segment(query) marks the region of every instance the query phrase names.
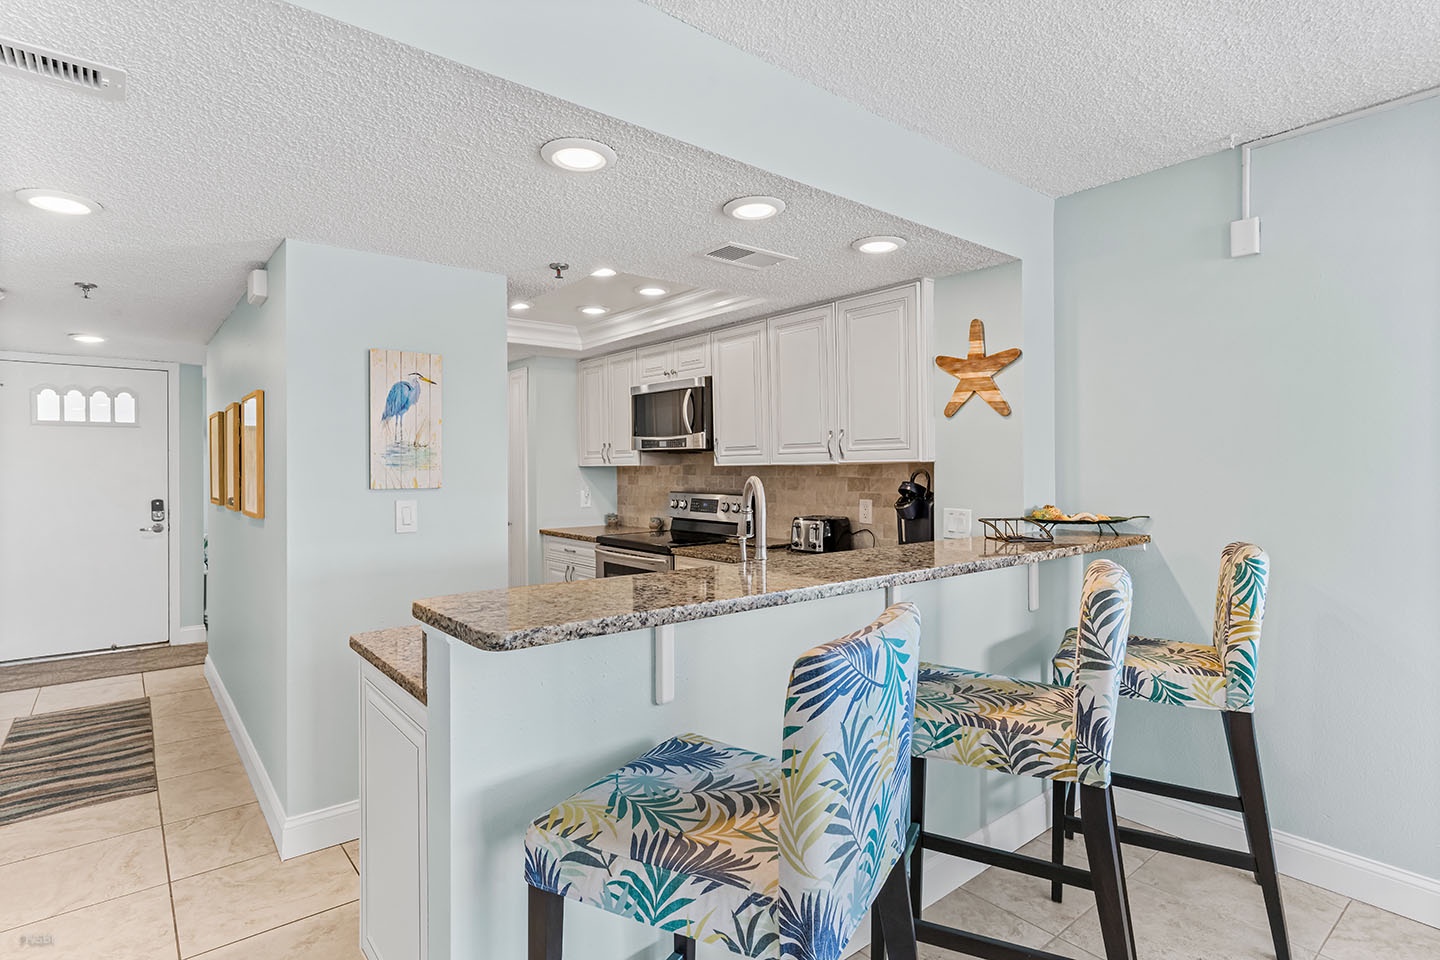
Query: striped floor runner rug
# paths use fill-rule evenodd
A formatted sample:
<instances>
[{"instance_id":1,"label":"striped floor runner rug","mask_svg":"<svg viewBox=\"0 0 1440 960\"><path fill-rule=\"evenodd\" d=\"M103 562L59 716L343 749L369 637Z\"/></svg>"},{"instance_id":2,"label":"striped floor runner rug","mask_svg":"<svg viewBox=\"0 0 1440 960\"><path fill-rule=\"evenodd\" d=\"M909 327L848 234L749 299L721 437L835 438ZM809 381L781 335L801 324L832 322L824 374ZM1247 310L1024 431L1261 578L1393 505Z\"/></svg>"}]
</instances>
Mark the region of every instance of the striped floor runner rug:
<instances>
[{"instance_id":1,"label":"striped floor runner rug","mask_svg":"<svg viewBox=\"0 0 1440 960\"><path fill-rule=\"evenodd\" d=\"M0 825L149 792L157 790L150 702L145 698L92 707L42 714L15 720L0 749Z\"/></svg>"}]
</instances>

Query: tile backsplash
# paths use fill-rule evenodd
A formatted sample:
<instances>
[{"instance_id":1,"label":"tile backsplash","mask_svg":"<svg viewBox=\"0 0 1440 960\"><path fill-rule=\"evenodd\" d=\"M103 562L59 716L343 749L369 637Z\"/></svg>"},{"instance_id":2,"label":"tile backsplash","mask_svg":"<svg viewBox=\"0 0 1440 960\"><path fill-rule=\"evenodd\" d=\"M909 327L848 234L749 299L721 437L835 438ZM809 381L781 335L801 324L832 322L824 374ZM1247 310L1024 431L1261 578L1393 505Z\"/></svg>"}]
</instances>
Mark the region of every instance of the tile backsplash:
<instances>
[{"instance_id":1,"label":"tile backsplash","mask_svg":"<svg viewBox=\"0 0 1440 960\"><path fill-rule=\"evenodd\" d=\"M767 526L772 542L788 540L793 517L817 514L849 516L855 529L870 528L881 545L898 542L898 527L894 508L898 485L919 468L935 471L933 463L835 464L764 466L716 466L705 454L666 456L671 462L617 468L618 511L625 523L643 524L652 516L666 514L667 495L671 490L708 493L739 492L748 476L757 475L765 486L768 507ZM861 498L873 501L874 519L871 524L859 524L858 511ZM856 545L866 546L868 538L861 537Z\"/></svg>"}]
</instances>

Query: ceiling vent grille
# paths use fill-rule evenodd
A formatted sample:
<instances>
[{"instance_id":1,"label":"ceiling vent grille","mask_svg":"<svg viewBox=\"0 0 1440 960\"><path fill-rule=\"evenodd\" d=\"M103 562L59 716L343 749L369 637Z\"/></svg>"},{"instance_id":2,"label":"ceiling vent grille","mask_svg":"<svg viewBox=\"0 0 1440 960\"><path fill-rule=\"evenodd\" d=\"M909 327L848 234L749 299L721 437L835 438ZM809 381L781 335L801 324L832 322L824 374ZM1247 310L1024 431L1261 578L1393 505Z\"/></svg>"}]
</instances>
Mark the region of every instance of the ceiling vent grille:
<instances>
[{"instance_id":1,"label":"ceiling vent grille","mask_svg":"<svg viewBox=\"0 0 1440 960\"><path fill-rule=\"evenodd\" d=\"M124 71L28 44L0 37L0 74L18 73L35 79L60 85L109 100L120 100L124 98L126 76Z\"/></svg>"},{"instance_id":2,"label":"ceiling vent grille","mask_svg":"<svg viewBox=\"0 0 1440 960\"><path fill-rule=\"evenodd\" d=\"M796 257L730 242L716 249L702 253L706 258L729 264L755 269L772 267L785 261L798 259Z\"/></svg>"}]
</instances>

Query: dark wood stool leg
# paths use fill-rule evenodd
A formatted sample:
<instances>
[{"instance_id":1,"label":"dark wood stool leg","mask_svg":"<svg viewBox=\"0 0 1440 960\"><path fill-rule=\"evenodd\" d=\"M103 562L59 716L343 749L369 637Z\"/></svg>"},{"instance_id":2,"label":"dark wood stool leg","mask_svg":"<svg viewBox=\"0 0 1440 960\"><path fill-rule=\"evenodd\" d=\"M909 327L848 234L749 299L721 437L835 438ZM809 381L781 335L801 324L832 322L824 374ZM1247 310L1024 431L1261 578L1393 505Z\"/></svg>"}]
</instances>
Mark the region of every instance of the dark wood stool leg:
<instances>
[{"instance_id":1,"label":"dark wood stool leg","mask_svg":"<svg viewBox=\"0 0 1440 960\"><path fill-rule=\"evenodd\" d=\"M672 957L681 960L696 960L696 941L680 934L674 934L674 951Z\"/></svg>"},{"instance_id":2,"label":"dark wood stool leg","mask_svg":"<svg viewBox=\"0 0 1440 960\"><path fill-rule=\"evenodd\" d=\"M927 763L924 758L916 757L911 759L911 823L918 825L923 835L925 819L926 781ZM913 917L920 918L923 901L923 842L917 840L910 863L909 878L909 902Z\"/></svg>"},{"instance_id":3,"label":"dark wood stool leg","mask_svg":"<svg viewBox=\"0 0 1440 960\"><path fill-rule=\"evenodd\" d=\"M1078 794L1078 784L1071 784L1067 786L1066 797L1065 812L1067 818L1073 818L1076 813L1076 809ZM1074 838L1074 831L1067 823L1064 836L1066 840L1070 840Z\"/></svg>"},{"instance_id":4,"label":"dark wood stool leg","mask_svg":"<svg viewBox=\"0 0 1440 960\"><path fill-rule=\"evenodd\" d=\"M1082 784L1079 788L1082 826L1107 960L1136 960L1119 841L1116 830L1112 795L1109 789Z\"/></svg>"},{"instance_id":5,"label":"dark wood stool leg","mask_svg":"<svg viewBox=\"0 0 1440 960\"><path fill-rule=\"evenodd\" d=\"M884 949L877 955L872 951L872 957L890 957L894 960L917 960L917 947L913 913L915 912L906 878L905 861L903 856L892 869L875 900L872 910L882 934L881 942Z\"/></svg>"},{"instance_id":6,"label":"dark wood stool leg","mask_svg":"<svg viewBox=\"0 0 1440 960\"><path fill-rule=\"evenodd\" d=\"M528 890L528 905L529 931L528 960L561 960L562 954L564 897L532 886Z\"/></svg>"},{"instance_id":7,"label":"dark wood stool leg","mask_svg":"<svg viewBox=\"0 0 1440 960\"><path fill-rule=\"evenodd\" d=\"M1277 960L1290 960L1290 951L1272 836L1263 787L1253 713L1227 711L1222 714L1249 847L1256 864L1255 875L1262 889Z\"/></svg>"},{"instance_id":8,"label":"dark wood stool leg","mask_svg":"<svg viewBox=\"0 0 1440 960\"><path fill-rule=\"evenodd\" d=\"M1052 784L1052 862L1058 865L1064 865L1065 829L1065 811L1069 784L1055 780ZM1052 901L1059 903L1063 901L1064 883L1057 880L1052 881L1051 894Z\"/></svg>"},{"instance_id":9,"label":"dark wood stool leg","mask_svg":"<svg viewBox=\"0 0 1440 960\"><path fill-rule=\"evenodd\" d=\"M877 905L873 905L871 912L871 944L868 955L875 960L886 960L883 925Z\"/></svg>"}]
</instances>

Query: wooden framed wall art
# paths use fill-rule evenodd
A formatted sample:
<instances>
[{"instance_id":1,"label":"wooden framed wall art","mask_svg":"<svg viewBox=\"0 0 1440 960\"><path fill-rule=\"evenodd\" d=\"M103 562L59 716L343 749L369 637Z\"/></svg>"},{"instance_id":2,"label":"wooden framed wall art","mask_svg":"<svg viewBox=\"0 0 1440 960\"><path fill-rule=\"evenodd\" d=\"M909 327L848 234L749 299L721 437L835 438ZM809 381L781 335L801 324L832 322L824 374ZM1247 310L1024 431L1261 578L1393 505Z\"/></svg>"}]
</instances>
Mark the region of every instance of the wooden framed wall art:
<instances>
[{"instance_id":1,"label":"wooden framed wall art","mask_svg":"<svg viewBox=\"0 0 1440 960\"><path fill-rule=\"evenodd\" d=\"M240 406L239 442L240 460L239 496L241 513L254 518L263 518L265 514L264 479L264 391L258 389L243 397Z\"/></svg>"},{"instance_id":2,"label":"wooden framed wall art","mask_svg":"<svg viewBox=\"0 0 1440 960\"><path fill-rule=\"evenodd\" d=\"M238 511L240 507L239 416L240 404L232 402L224 409L223 440L225 464L224 475L224 506L228 509Z\"/></svg>"},{"instance_id":3,"label":"wooden framed wall art","mask_svg":"<svg viewBox=\"0 0 1440 960\"><path fill-rule=\"evenodd\" d=\"M412 489L439 488L442 484L442 355L371 348L369 362L370 485L372 489Z\"/></svg>"},{"instance_id":4,"label":"wooden framed wall art","mask_svg":"<svg viewBox=\"0 0 1440 960\"><path fill-rule=\"evenodd\" d=\"M212 504L224 505L224 489L226 465L224 454L224 411L218 411L208 416L208 433L209 499Z\"/></svg>"}]
</instances>

